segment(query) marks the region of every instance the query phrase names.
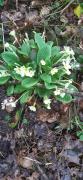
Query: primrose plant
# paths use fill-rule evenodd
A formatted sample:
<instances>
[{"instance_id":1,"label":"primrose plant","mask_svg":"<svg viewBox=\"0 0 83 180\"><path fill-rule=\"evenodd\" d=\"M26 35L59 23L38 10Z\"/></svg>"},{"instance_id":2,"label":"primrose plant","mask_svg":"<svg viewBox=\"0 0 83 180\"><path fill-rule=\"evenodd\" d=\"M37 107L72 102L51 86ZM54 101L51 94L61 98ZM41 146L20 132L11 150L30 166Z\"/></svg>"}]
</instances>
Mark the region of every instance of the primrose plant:
<instances>
[{"instance_id":1,"label":"primrose plant","mask_svg":"<svg viewBox=\"0 0 83 180\"><path fill-rule=\"evenodd\" d=\"M53 42L51 41L45 42L45 41L42 36L38 33L34 32L34 39L25 38L23 42L18 48L8 43L5 44L6 50L6 51L2 53L2 63L0 66L0 85L6 84L7 88L7 95L9 96L14 95L12 96L18 97L15 102L15 106L18 101L22 104L28 102L34 95L37 99L38 98L42 99L43 103L47 109L51 109L51 105L52 99L56 98L55 99L64 103L68 103L72 101L74 99L73 98L72 94L77 91L77 88L73 85L73 81L71 77L73 69L76 68L77 63L74 56L74 52L70 47L66 47L62 50L58 47L57 46L53 46ZM36 102L29 107L31 111L36 111Z\"/></svg>"}]
</instances>

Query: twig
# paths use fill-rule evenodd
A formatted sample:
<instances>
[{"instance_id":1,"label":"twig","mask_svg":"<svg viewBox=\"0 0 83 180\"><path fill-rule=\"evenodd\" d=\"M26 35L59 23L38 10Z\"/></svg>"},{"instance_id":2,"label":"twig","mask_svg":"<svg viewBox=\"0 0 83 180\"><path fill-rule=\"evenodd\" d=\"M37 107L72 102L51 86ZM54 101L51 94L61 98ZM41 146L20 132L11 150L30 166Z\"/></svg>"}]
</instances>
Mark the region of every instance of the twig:
<instances>
[{"instance_id":1,"label":"twig","mask_svg":"<svg viewBox=\"0 0 83 180\"><path fill-rule=\"evenodd\" d=\"M75 0L71 0L64 8L64 10L63 8L60 14L62 15L67 8L69 8L69 7L74 1Z\"/></svg>"},{"instance_id":2,"label":"twig","mask_svg":"<svg viewBox=\"0 0 83 180\"><path fill-rule=\"evenodd\" d=\"M2 32L3 42L3 46L5 52L5 44L4 31L4 27L2 22Z\"/></svg>"},{"instance_id":3,"label":"twig","mask_svg":"<svg viewBox=\"0 0 83 180\"><path fill-rule=\"evenodd\" d=\"M37 164L43 165L42 164L42 163L36 160L29 157L24 157L24 158L32 161L36 163Z\"/></svg>"},{"instance_id":4,"label":"twig","mask_svg":"<svg viewBox=\"0 0 83 180\"><path fill-rule=\"evenodd\" d=\"M16 0L16 9L18 12L18 0Z\"/></svg>"}]
</instances>

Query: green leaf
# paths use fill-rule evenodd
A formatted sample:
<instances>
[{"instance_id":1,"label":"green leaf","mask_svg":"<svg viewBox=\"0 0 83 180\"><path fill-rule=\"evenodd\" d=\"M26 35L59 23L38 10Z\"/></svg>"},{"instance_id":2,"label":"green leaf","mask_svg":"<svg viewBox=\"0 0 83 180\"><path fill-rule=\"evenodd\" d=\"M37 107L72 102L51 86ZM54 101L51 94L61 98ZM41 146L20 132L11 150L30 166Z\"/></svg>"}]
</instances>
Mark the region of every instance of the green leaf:
<instances>
[{"instance_id":1,"label":"green leaf","mask_svg":"<svg viewBox=\"0 0 83 180\"><path fill-rule=\"evenodd\" d=\"M52 82L55 83L57 79L58 80L61 80L65 74L65 70L63 68L59 68L58 72L52 76Z\"/></svg>"},{"instance_id":2,"label":"green leaf","mask_svg":"<svg viewBox=\"0 0 83 180\"><path fill-rule=\"evenodd\" d=\"M49 41L46 43L52 47L53 45L53 41Z\"/></svg>"},{"instance_id":3,"label":"green leaf","mask_svg":"<svg viewBox=\"0 0 83 180\"><path fill-rule=\"evenodd\" d=\"M83 134L81 134L80 137L80 141L83 141Z\"/></svg>"},{"instance_id":4,"label":"green leaf","mask_svg":"<svg viewBox=\"0 0 83 180\"><path fill-rule=\"evenodd\" d=\"M44 40L40 35L40 34L35 32L35 37L34 35L35 41L36 42L39 49L40 49L45 46L45 41Z\"/></svg>"},{"instance_id":5,"label":"green leaf","mask_svg":"<svg viewBox=\"0 0 83 180\"><path fill-rule=\"evenodd\" d=\"M82 142L83 140L83 131L81 130L79 131L77 131L77 135Z\"/></svg>"},{"instance_id":6,"label":"green leaf","mask_svg":"<svg viewBox=\"0 0 83 180\"><path fill-rule=\"evenodd\" d=\"M20 99L20 103L22 104L27 102L30 97L31 92L29 91L27 91L23 93Z\"/></svg>"},{"instance_id":7,"label":"green leaf","mask_svg":"<svg viewBox=\"0 0 83 180\"><path fill-rule=\"evenodd\" d=\"M21 47L21 51L24 55L28 56L30 52L29 40L28 42L27 38L23 43Z\"/></svg>"},{"instance_id":8,"label":"green leaf","mask_svg":"<svg viewBox=\"0 0 83 180\"><path fill-rule=\"evenodd\" d=\"M37 46L34 40L32 39L30 39L29 42L31 48L33 49L37 49Z\"/></svg>"},{"instance_id":9,"label":"green leaf","mask_svg":"<svg viewBox=\"0 0 83 180\"><path fill-rule=\"evenodd\" d=\"M83 15L83 8L80 3L76 8L75 6L74 13L79 19L82 13Z\"/></svg>"},{"instance_id":10,"label":"green leaf","mask_svg":"<svg viewBox=\"0 0 83 180\"><path fill-rule=\"evenodd\" d=\"M0 0L0 6L3 6L4 4L4 0Z\"/></svg>"},{"instance_id":11,"label":"green leaf","mask_svg":"<svg viewBox=\"0 0 83 180\"><path fill-rule=\"evenodd\" d=\"M78 62L82 64L83 64L83 55L79 55L79 57L77 59Z\"/></svg>"},{"instance_id":12,"label":"green leaf","mask_svg":"<svg viewBox=\"0 0 83 180\"><path fill-rule=\"evenodd\" d=\"M22 86L26 88L30 88L34 86L38 83L38 79L30 78L25 78L22 82Z\"/></svg>"},{"instance_id":13,"label":"green leaf","mask_svg":"<svg viewBox=\"0 0 83 180\"><path fill-rule=\"evenodd\" d=\"M25 118L23 118L22 123L23 125L27 125L28 127L29 123L29 120Z\"/></svg>"},{"instance_id":14,"label":"green leaf","mask_svg":"<svg viewBox=\"0 0 83 180\"><path fill-rule=\"evenodd\" d=\"M13 73L12 71L11 76L13 79L21 81L22 79L22 78L18 73L17 75L14 71Z\"/></svg>"},{"instance_id":15,"label":"green leaf","mask_svg":"<svg viewBox=\"0 0 83 180\"><path fill-rule=\"evenodd\" d=\"M56 85L55 85L51 83L51 84L49 83L45 83L45 85L46 89L50 89L49 90L57 88L56 87Z\"/></svg>"},{"instance_id":16,"label":"green leaf","mask_svg":"<svg viewBox=\"0 0 83 180\"><path fill-rule=\"evenodd\" d=\"M37 56L37 59L38 65L39 63L42 59L46 61L47 62L49 62L49 60L51 57L51 47L49 45L45 45L43 48L39 49Z\"/></svg>"},{"instance_id":17,"label":"green leaf","mask_svg":"<svg viewBox=\"0 0 83 180\"><path fill-rule=\"evenodd\" d=\"M25 91L27 89L25 88L20 84L17 84L15 87L14 92L15 94L19 94Z\"/></svg>"},{"instance_id":18,"label":"green leaf","mask_svg":"<svg viewBox=\"0 0 83 180\"><path fill-rule=\"evenodd\" d=\"M40 78L44 81L48 83L51 83L51 76L45 73L44 72L41 76L40 74Z\"/></svg>"},{"instance_id":19,"label":"green leaf","mask_svg":"<svg viewBox=\"0 0 83 180\"><path fill-rule=\"evenodd\" d=\"M68 89L69 93L73 93L78 92L78 90L74 85L70 84L68 87Z\"/></svg>"},{"instance_id":20,"label":"green leaf","mask_svg":"<svg viewBox=\"0 0 83 180\"><path fill-rule=\"evenodd\" d=\"M62 54L60 52L60 48L57 46L53 46L51 49L51 58L53 63L55 63L61 58Z\"/></svg>"},{"instance_id":21,"label":"green leaf","mask_svg":"<svg viewBox=\"0 0 83 180\"><path fill-rule=\"evenodd\" d=\"M72 100L72 96L67 94L66 93L64 97L58 96L55 98L59 101L60 101L65 104L68 103L70 103Z\"/></svg>"},{"instance_id":22,"label":"green leaf","mask_svg":"<svg viewBox=\"0 0 83 180\"><path fill-rule=\"evenodd\" d=\"M6 77L0 77L0 85L2 85L6 83L9 79L11 77L8 76Z\"/></svg>"},{"instance_id":23,"label":"green leaf","mask_svg":"<svg viewBox=\"0 0 83 180\"><path fill-rule=\"evenodd\" d=\"M9 65L7 66L12 66L10 67L16 66L15 63L20 64L19 58L18 57L15 53L7 51L8 52L3 52L2 55L3 60Z\"/></svg>"},{"instance_id":24,"label":"green leaf","mask_svg":"<svg viewBox=\"0 0 83 180\"><path fill-rule=\"evenodd\" d=\"M13 94L14 90L14 85L10 85L7 89L7 95L9 96Z\"/></svg>"},{"instance_id":25,"label":"green leaf","mask_svg":"<svg viewBox=\"0 0 83 180\"><path fill-rule=\"evenodd\" d=\"M36 94L40 95L38 96L42 98L43 97L48 96L46 97L50 96L51 93L52 92L44 88L37 87L36 89L35 87L35 94Z\"/></svg>"},{"instance_id":26,"label":"green leaf","mask_svg":"<svg viewBox=\"0 0 83 180\"><path fill-rule=\"evenodd\" d=\"M58 56L60 52L60 48L57 46L53 46L51 49L52 56L50 57Z\"/></svg>"},{"instance_id":27,"label":"green leaf","mask_svg":"<svg viewBox=\"0 0 83 180\"><path fill-rule=\"evenodd\" d=\"M16 128L18 124L18 123L21 119L22 111L22 109L18 109L20 110L17 110L15 115L14 116L14 121L9 124L9 127L14 128Z\"/></svg>"},{"instance_id":28,"label":"green leaf","mask_svg":"<svg viewBox=\"0 0 83 180\"><path fill-rule=\"evenodd\" d=\"M7 43L8 45L6 48L6 50L13 53L14 52L15 52L15 54L18 49L14 46L11 44Z\"/></svg>"}]
</instances>

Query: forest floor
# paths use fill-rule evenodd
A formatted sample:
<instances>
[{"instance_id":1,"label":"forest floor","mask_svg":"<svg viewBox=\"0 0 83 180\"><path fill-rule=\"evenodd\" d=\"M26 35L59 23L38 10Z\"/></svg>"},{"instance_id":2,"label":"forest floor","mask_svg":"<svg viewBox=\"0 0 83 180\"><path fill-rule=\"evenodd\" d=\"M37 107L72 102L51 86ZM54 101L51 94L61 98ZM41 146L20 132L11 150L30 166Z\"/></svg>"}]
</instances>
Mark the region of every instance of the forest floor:
<instances>
[{"instance_id":1,"label":"forest floor","mask_svg":"<svg viewBox=\"0 0 83 180\"><path fill-rule=\"evenodd\" d=\"M6 90L6 86L0 87L0 180L83 180L83 143L81 139L83 139L83 74L83 69L76 72L76 83L79 84L80 90L79 96L77 96L76 102L65 105L59 102L54 101L52 105L52 109L48 111L40 107L40 109L36 112L32 112L29 110L27 104L23 109L22 118L21 116L18 120L16 114L16 108L13 113L9 113L1 109L1 104L4 99L7 98L5 90ZM31 38L33 31L44 33L47 40L52 40L56 45L61 47L66 46L72 47L77 54L81 55L81 65L83 65L83 15L77 16L74 9L78 6L78 1L70 0L72 1L62 0L57 1L51 0L33 0L35 1L19 0L20 1L15 0L9 1L5 0L4 6L0 6L0 52L2 52L4 43L12 40L9 35L10 31L15 30L17 34L19 40L24 38L26 31ZM82 134L80 139L76 133L82 130ZM16 121L18 122L17 126L14 129L13 126ZM11 126L9 125L10 117L12 120ZM58 122L56 119L58 116ZM18 109L21 107L19 105Z\"/></svg>"}]
</instances>

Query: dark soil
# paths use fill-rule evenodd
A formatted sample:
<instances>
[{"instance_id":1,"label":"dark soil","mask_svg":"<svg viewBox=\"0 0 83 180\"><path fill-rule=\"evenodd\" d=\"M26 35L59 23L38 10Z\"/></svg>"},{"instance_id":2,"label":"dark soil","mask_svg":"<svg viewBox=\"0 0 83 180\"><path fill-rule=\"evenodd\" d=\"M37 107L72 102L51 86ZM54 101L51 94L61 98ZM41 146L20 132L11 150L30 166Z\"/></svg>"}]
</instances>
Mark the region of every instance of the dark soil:
<instances>
[{"instance_id":1,"label":"dark soil","mask_svg":"<svg viewBox=\"0 0 83 180\"><path fill-rule=\"evenodd\" d=\"M0 120L0 179L3 180L58 180L68 180L77 179L82 180L83 178L83 171L82 167L83 159L83 143L78 140L75 135L75 132L69 133L61 126L61 122L57 122L56 119L54 122L50 122L50 124L48 120L52 118L50 117L55 117L51 111L50 114L52 113L52 116L46 115L45 114L44 109L43 110L42 115L40 112L34 113L30 112L26 106L26 109L24 113L24 119L27 119L27 125L23 123L20 124L20 129L18 125L16 129L12 129L8 126L8 122L4 121L4 119ZM55 109L57 113L60 109L60 104L55 104L54 104L56 108ZM5 95L3 87L0 92L1 92L1 97L5 98ZM0 113L3 114L3 112L1 109ZM9 114L5 114L6 117ZM41 115L39 117L38 113ZM3 117L5 116L0 116ZM43 116L43 121L42 119Z\"/></svg>"}]
</instances>

